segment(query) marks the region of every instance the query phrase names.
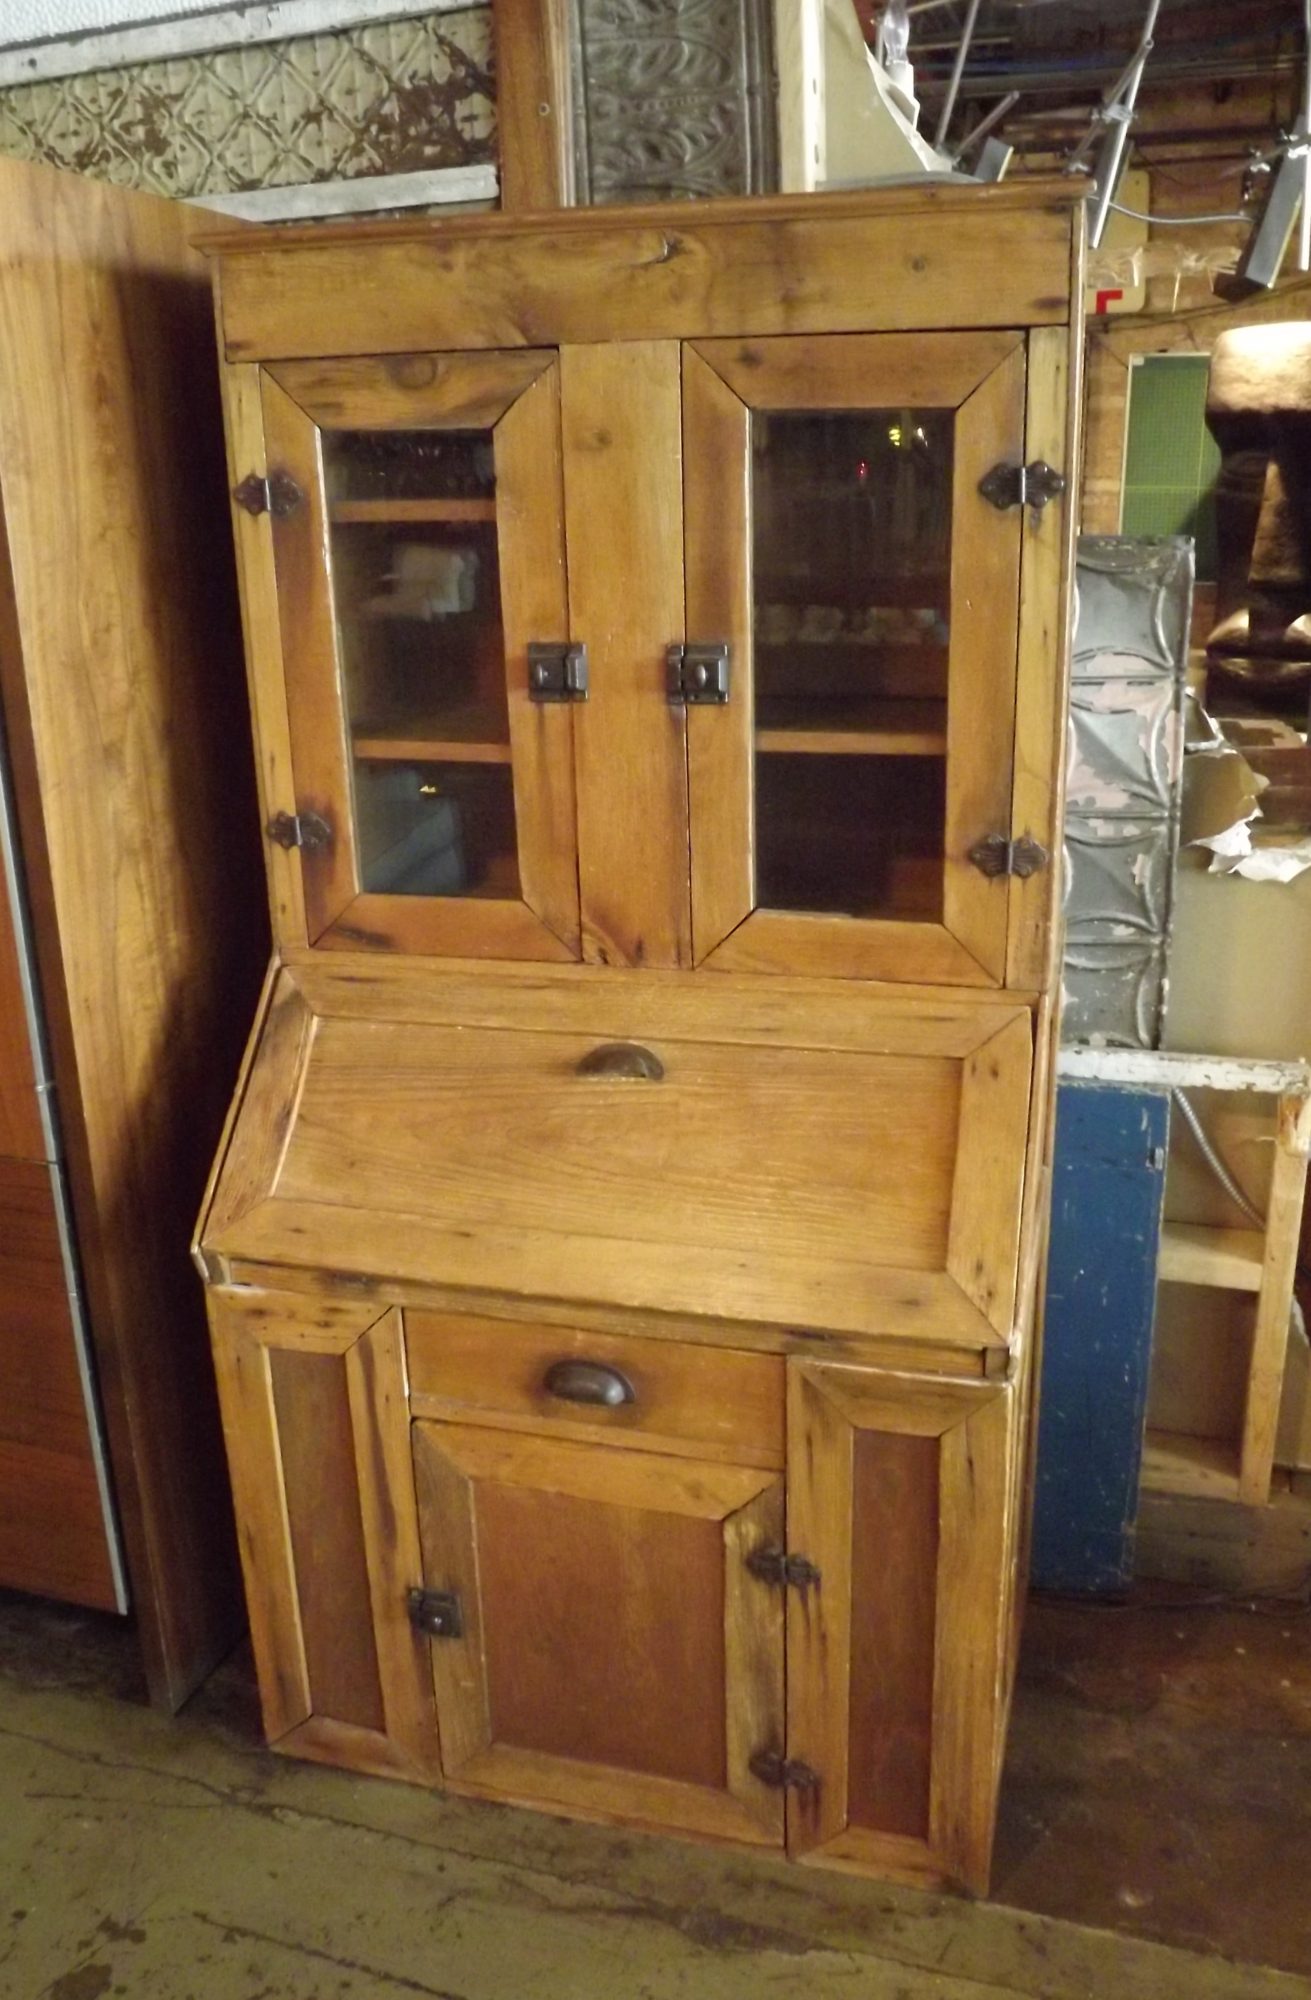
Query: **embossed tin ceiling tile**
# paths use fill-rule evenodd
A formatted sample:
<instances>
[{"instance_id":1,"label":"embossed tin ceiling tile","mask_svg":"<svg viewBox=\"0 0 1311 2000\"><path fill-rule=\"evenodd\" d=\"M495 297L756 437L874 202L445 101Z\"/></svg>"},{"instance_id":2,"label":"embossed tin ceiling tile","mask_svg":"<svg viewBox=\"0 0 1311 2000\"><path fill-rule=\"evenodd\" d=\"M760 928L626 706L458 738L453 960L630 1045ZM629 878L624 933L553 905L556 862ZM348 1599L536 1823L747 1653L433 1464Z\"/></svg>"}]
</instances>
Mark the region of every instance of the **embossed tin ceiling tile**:
<instances>
[{"instance_id":1,"label":"embossed tin ceiling tile","mask_svg":"<svg viewBox=\"0 0 1311 2000\"><path fill-rule=\"evenodd\" d=\"M771 0L578 0L579 170L584 197L599 202L695 197L769 190L776 184Z\"/></svg>"},{"instance_id":2,"label":"embossed tin ceiling tile","mask_svg":"<svg viewBox=\"0 0 1311 2000\"><path fill-rule=\"evenodd\" d=\"M1168 680L1083 682L1072 691L1071 718L1072 742L1067 784L1068 813L1137 814L1153 809L1162 815L1171 811L1182 773L1182 725L1177 688Z\"/></svg>"},{"instance_id":3,"label":"embossed tin ceiling tile","mask_svg":"<svg viewBox=\"0 0 1311 2000\"><path fill-rule=\"evenodd\" d=\"M1193 572L1193 544L1189 537L1154 538L1081 536L1076 577L1076 616L1072 672L1075 680L1114 672L1173 676L1186 655ZM1123 660L1121 667L1110 664L1110 660Z\"/></svg>"},{"instance_id":4,"label":"embossed tin ceiling tile","mask_svg":"<svg viewBox=\"0 0 1311 2000\"><path fill-rule=\"evenodd\" d=\"M13 87L0 93L0 151L181 198L249 189L488 162L495 156L490 7L483 5L452 13L364 24L349 30L211 52Z\"/></svg>"}]
</instances>

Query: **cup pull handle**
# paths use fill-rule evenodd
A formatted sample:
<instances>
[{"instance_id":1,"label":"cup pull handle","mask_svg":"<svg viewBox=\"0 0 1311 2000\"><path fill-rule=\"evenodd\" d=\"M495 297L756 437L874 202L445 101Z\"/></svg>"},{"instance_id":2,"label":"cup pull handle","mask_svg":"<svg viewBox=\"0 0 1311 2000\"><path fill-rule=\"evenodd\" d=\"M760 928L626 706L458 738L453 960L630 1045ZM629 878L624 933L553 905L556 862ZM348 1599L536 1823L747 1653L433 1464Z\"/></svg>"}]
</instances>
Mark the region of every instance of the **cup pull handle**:
<instances>
[{"instance_id":1,"label":"cup pull handle","mask_svg":"<svg viewBox=\"0 0 1311 2000\"><path fill-rule=\"evenodd\" d=\"M581 1076L610 1079L658 1081L665 1075L664 1065L654 1051L634 1043L618 1042L599 1045L581 1058L576 1065L576 1073Z\"/></svg>"},{"instance_id":2,"label":"cup pull handle","mask_svg":"<svg viewBox=\"0 0 1311 2000\"><path fill-rule=\"evenodd\" d=\"M632 1383L620 1370L608 1365L582 1359L562 1359L552 1364L544 1374L543 1385L548 1394L567 1402L611 1408L618 1408L636 1401L636 1393Z\"/></svg>"}]
</instances>

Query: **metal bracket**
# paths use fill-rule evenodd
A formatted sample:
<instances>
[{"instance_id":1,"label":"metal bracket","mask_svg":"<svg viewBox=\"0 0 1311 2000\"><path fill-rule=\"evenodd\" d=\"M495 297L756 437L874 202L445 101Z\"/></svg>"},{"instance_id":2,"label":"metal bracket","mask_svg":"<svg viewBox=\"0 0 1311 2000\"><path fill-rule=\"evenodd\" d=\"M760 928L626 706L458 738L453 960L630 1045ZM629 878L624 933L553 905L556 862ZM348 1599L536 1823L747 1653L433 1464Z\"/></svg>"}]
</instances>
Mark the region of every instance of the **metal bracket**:
<instances>
[{"instance_id":1,"label":"metal bracket","mask_svg":"<svg viewBox=\"0 0 1311 2000\"><path fill-rule=\"evenodd\" d=\"M588 694L588 667L586 646L579 644L533 642L527 646L529 698L536 702L559 702L586 701Z\"/></svg>"},{"instance_id":2,"label":"metal bracket","mask_svg":"<svg viewBox=\"0 0 1311 2000\"><path fill-rule=\"evenodd\" d=\"M821 1571L807 1557L788 1553L776 1546L766 1546L751 1552L745 1559L745 1566L751 1574L770 1584L801 1589L817 1586L821 1580Z\"/></svg>"},{"instance_id":3,"label":"metal bracket","mask_svg":"<svg viewBox=\"0 0 1311 2000\"><path fill-rule=\"evenodd\" d=\"M730 646L726 641L706 644L671 643L666 652L668 698L672 703L725 704L729 700Z\"/></svg>"},{"instance_id":4,"label":"metal bracket","mask_svg":"<svg viewBox=\"0 0 1311 2000\"><path fill-rule=\"evenodd\" d=\"M1049 858L1047 850L1027 834L1013 840L999 833L993 833L980 840L968 852L968 859L981 873L990 878L1009 876L1027 879L1047 866Z\"/></svg>"},{"instance_id":5,"label":"metal bracket","mask_svg":"<svg viewBox=\"0 0 1311 2000\"><path fill-rule=\"evenodd\" d=\"M328 822L316 813L292 814L282 811L272 817L266 826L266 834L272 841L288 850L295 848L310 850L325 848L331 843L332 831Z\"/></svg>"},{"instance_id":6,"label":"metal bracket","mask_svg":"<svg viewBox=\"0 0 1311 2000\"><path fill-rule=\"evenodd\" d=\"M265 476L251 472L232 490L236 503L255 517L267 511L272 517L285 518L303 503L304 493L289 473L276 469Z\"/></svg>"},{"instance_id":7,"label":"metal bracket","mask_svg":"<svg viewBox=\"0 0 1311 2000\"><path fill-rule=\"evenodd\" d=\"M752 1775L770 1788L806 1791L819 1789L820 1775L809 1765L800 1760L785 1758L777 1750L761 1750L750 1757L748 1767Z\"/></svg>"},{"instance_id":8,"label":"metal bracket","mask_svg":"<svg viewBox=\"0 0 1311 2000\"><path fill-rule=\"evenodd\" d=\"M1036 460L1027 465L999 462L979 482L979 493L1001 512L1016 506L1028 506L1037 518L1048 503L1065 492L1067 483L1064 476L1044 460Z\"/></svg>"},{"instance_id":9,"label":"metal bracket","mask_svg":"<svg viewBox=\"0 0 1311 2000\"><path fill-rule=\"evenodd\" d=\"M410 1621L417 1631L432 1639L450 1639L462 1637L464 1632L463 1612L458 1593L454 1591L412 1588L407 1595L407 1610Z\"/></svg>"}]
</instances>

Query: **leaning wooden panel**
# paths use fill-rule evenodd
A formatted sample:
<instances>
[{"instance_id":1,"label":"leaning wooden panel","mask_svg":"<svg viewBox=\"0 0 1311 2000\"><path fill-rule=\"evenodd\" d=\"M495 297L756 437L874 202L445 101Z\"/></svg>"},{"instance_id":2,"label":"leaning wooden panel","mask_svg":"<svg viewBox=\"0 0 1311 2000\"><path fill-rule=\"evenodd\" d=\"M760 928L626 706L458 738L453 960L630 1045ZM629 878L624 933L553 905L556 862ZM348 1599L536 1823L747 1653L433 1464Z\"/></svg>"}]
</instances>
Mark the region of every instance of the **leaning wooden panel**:
<instances>
[{"instance_id":1,"label":"leaning wooden panel","mask_svg":"<svg viewBox=\"0 0 1311 2000\"><path fill-rule=\"evenodd\" d=\"M185 1249L268 956L236 609L226 532L225 476L213 360L213 315L203 265L186 243L193 218L184 206L9 159L0 162L0 440L8 566L0 558L0 682L91 1324L137 1624L153 1697L175 1707L233 1645L240 1622L240 1581L204 1306Z\"/></svg>"},{"instance_id":2,"label":"leaning wooden panel","mask_svg":"<svg viewBox=\"0 0 1311 2000\"><path fill-rule=\"evenodd\" d=\"M280 231L255 257L223 251L224 321L228 355L237 360L406 352L435 347L477 347L698 337L1049 324L1068 319L1070 212L1078 191L1044 182L1024 191L916 189L910 202L900 190L690 205L620 214L611 208L563 215L547 230L507 217L300 235Z\"/></svg>"},{"instance_id":3,"label":"leaning wooden panel","mask_svg":"<svg viewBox=\"0 0 1311 2000\"><path fill-rule=\"evenodd\" d=\"M1307 1154L1311 1136L1311 1101L1286 1095L1278 1103L1276 1144L1265 1228L1265 1243L1244 1414L1240 1456L1239 1499L1250 1505L1264 1505L1268 1499L1291 1328L1292 1309L1307 1173Z\"/></svg>"}]
</instances>

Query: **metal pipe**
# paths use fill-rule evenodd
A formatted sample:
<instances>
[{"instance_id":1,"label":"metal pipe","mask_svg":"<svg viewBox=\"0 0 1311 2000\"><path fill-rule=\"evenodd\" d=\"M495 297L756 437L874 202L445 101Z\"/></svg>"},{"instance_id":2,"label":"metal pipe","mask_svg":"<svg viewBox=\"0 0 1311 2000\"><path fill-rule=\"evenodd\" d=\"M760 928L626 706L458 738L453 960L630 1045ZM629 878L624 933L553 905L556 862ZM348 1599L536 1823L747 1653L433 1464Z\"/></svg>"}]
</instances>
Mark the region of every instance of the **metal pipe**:
<instances>
[{"instance_id":1,"label":"metal pipe","mask_svg":"<svg viewBox=\"0 0 1311 2000\"><path fill-rule=\"evenodd\" d=\"M957 160L976 143L987 136L1020 99L1020 91L1011 91L996 104L971 130L952 155L953 160Z\"/></svg>"},{"instance_id":2,"label":"metal pipe","mask_svg":"<svg viewBox=\"0 0 1311 2000\"><path fill-rule=\"evenodd\" d=\"M1153 35L1162 0L1149 0L1148 11L1138 48L1129 68L1126 80L1116 94L1120 101L1108 107L1105 114L1109 128L1095 175L1097 194L1089 236L1090 247L1099 247L1104 232L1110 204L1116 192L1143 74L1153 43Z\"/></svg>"},{"instance_id":3,"label":"metal pipe","mask_svg":"<svg viewBox=\"0 0 1311 2000\"><path fill-rule=\"evenodd\" d=\"M979 10L980 0L969 0L969 8L939 117L934 143L939 149L943 148L956 100Z\"/></svg>"}]
</instances>

